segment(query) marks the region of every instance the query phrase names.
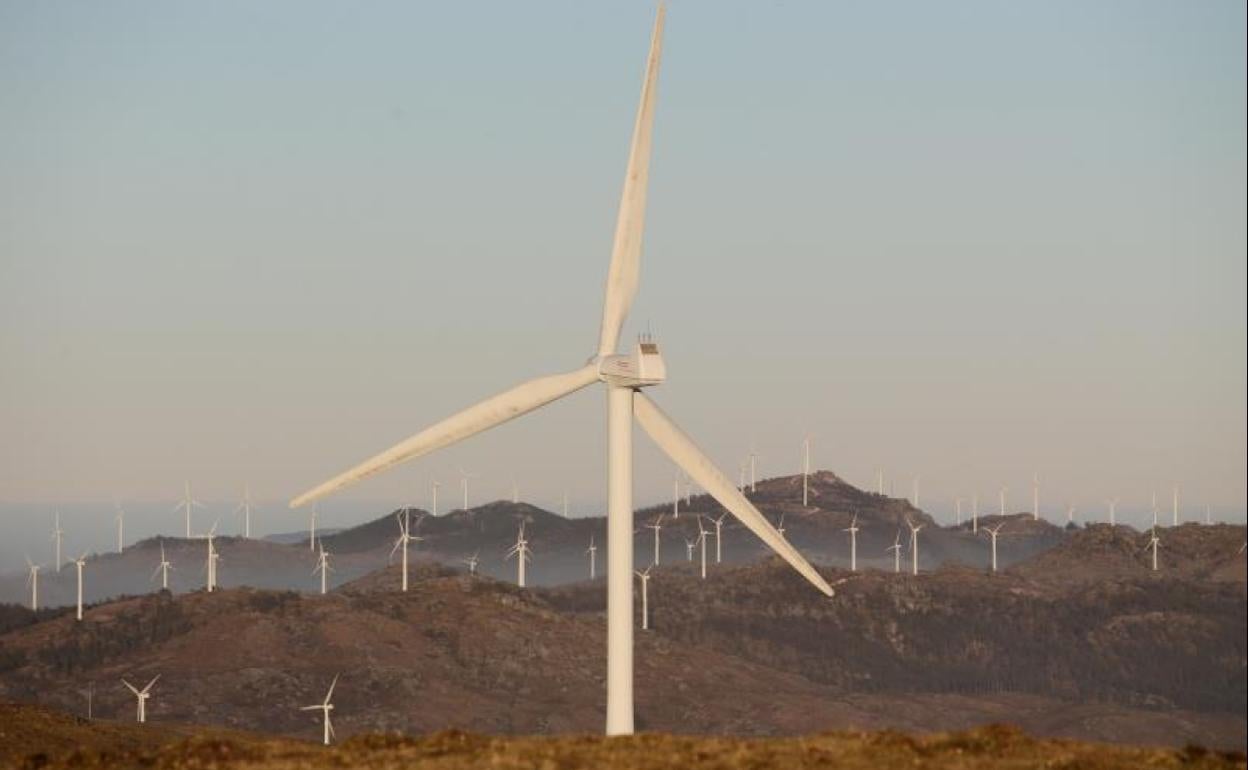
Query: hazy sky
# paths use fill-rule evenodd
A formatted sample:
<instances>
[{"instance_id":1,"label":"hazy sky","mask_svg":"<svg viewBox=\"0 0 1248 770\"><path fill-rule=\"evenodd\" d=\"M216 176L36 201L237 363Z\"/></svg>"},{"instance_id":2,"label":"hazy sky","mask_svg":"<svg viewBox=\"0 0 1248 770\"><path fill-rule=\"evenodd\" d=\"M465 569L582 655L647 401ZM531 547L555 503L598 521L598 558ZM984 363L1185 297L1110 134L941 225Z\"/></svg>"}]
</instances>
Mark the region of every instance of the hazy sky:
<instances>
[{"instance_id":1,"label":"hazy sky","mask_svg":"<svg viewBox=\"0 0 1248 770\"><path fill-rule=\"evenodd\" d=\"M650 326L664 347L670 380L652 394L733 476L752 443L766 475L797 470L801 434L814 433L816 463L865 486L880 465L902 495L920 473L924 500L941 513L953 496L1009 485L1020 508L1038 469L1050 516L1070 500L1090 512L1110 495L1141 511L1150 491L1181 483L1185 505L1243 518L1246 457L1245 11L1243 2L775 3L674 0L669 9L641 287L627 335ZM282 500L464 406L531 376L574 368L593 352L615 212L654 7L652 3L0 2L0 495L6 523L43 527L52 504L123 501L172 504L187 477L204 501L235 498L246 480L261 499ZM475 472L474 499L506 497L515 475L525 497L553 507L566 486L579 513L595 512L604 496L604 393L596 389L355 488L324 506L331 523L372 500L428 504L427 481L437 475L449 502L458 465ZM636 496L644 503L668 494L673 471L639 431ZM266 529L291 529L303 518L272 503Z\"/></svg>"}]
</instances>

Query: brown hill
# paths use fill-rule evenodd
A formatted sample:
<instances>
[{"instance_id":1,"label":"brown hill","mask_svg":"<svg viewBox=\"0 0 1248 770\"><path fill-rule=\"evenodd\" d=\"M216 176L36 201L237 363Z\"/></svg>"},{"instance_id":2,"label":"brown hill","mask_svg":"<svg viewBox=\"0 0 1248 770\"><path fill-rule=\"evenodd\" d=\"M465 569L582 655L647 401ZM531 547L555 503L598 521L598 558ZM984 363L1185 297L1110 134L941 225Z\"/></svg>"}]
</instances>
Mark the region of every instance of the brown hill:
<instances>
[{"instance_id":1,"label":"brown hill","mask_svg":"<svg viewBox=\"0 0 1248 770\"><path fill-rule=\"evenodd\" d=\"M1151 571L1150 533L1120 525L1094 524L1074 531L1060 544L1015 567L1016 571L1033 579L1075 586L1091 580L1151 576L1161 578L1179 577L1190 580L1245 583L1245 557L1237 552L1244 541L1245 527L1226 524L1207 525L1187 523L1177 527L1159 528L1159 568L1155 576Z\"/></svg>"}]
</instances>

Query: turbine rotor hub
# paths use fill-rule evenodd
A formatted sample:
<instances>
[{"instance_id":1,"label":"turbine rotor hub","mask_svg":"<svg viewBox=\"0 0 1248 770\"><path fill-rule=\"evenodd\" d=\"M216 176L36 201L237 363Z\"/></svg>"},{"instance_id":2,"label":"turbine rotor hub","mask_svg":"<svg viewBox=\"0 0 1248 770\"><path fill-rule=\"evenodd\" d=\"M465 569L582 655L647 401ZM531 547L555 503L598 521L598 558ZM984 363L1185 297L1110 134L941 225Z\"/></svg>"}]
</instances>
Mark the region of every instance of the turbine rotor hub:
<instances>
[{"instance_id":1,"label":"turbine rotor hub","mask_svg":"<svg viewBox=\"0 0 1248 770\"><path fill-rule=\"evenodd\" d=\"M600 380L611 385L636 389L661 384L666 378L666 368L657 342L647 334L638 340L630 354L615 354L596 357L590 361L596 362Z\"/></svg>"}]
</instances>

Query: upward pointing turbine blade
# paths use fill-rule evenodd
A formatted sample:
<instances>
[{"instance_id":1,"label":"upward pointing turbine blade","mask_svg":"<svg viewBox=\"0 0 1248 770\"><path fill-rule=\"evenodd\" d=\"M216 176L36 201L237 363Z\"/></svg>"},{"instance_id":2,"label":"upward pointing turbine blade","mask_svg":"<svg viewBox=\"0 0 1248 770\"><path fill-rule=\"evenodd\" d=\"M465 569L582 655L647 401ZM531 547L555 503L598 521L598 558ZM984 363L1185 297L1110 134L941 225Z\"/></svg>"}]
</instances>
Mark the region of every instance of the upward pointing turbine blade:
<instances>
[{"instance_id":1,"label":"upward pointing turbine blade","mask_svg":"<svg viewBox=\"0 0 1248 770\"><path fill-rule=\"evenodd\" d=\"M653 29L651 46L631 143L629 159L618 213L610 266L607 278L598 352L600 356L615 353L620 332L638 288L641 245L644 223L657 76L659 68L665 9L660 4Z\"/></svg>"},{"instance_id":2,"label":"upward pointing turbine blade","mask_svg":"<svg viewBox=\"0 0 1248 770\"><path fill-rule=\"evenodd\" d=\"M295 508L322 498L342 488L401 463L455 443L534 410L597 381L598 377L597 366L590 364L574 371L530 380L472 406L430 427L303 494L293 499L289 506Z\"/></svg>"},{"instance_id":3,"label":"upward pointing turbine blade","mask_svg":"<svg viewBox=\"0 0 1248 770\"><path fill-rule=\"evenodd\" d=\"M683 431L644 394L638 391L634 396L634 411L639 424L664 452L707 492L825 595L832 596L834 591L797 550L771 524L728 478L723 475Z\"/></svg>"}]
</instances>

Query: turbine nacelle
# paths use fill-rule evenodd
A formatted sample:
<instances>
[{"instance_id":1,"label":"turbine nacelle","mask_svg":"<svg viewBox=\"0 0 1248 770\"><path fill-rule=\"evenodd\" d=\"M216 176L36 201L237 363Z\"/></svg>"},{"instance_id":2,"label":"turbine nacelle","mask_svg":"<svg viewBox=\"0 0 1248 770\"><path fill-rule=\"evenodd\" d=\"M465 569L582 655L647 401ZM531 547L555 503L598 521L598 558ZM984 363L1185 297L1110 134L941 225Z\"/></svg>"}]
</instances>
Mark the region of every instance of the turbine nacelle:
<instances>
[{"instance_id":1,"label":"turbine nacelle","mask_svg":"<svg viewBox=\"0 0 1248 770\"><path fill-rule=\"evenodd\" d=\"M657 385L666 380L666 368L657 342L647 334L638 340L630 354L613 354L592 358L590 363L596 363L599 379L606 383L623 387L638 388Z\"/></svg>"}]
</instances>

